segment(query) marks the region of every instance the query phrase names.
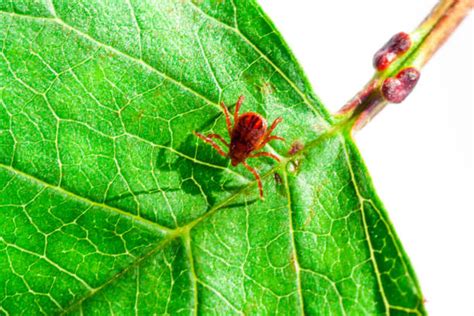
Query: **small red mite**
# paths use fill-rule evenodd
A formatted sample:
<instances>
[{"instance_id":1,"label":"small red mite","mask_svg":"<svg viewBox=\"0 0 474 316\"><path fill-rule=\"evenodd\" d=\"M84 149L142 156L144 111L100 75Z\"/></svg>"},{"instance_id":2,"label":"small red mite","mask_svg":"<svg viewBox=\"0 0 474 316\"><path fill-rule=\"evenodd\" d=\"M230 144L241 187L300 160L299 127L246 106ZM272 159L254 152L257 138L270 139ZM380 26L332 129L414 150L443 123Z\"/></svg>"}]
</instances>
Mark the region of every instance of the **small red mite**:
<instances>
[{"instance_id":1,"label":"small red mite","mask_svg":"<svg viewBox=\"0 0 474 316\"><path fill-rule=\"evenodd\" d=\"M227 128L230 138L230 145L220 134L210 134L206 136L194 131L195 135L216 149L218 153L224 157L230 157L232 166L236 166L241 163L253 174L257 181L261 200L263 197L263 188L260 176L255 169L248 165L246 161L247 158L254 158L264 156L269 157L279 162L280 160L276 155L266 152L252 153L261 149L271 140L280 140L284 141L284 138L277 136L272 136L271 133L282 120L281 116L275 120L267 131L267 121L259 114L252 112L245 113L239 116L239 110L241 105L244 100L244 96L240 96L235 106L234 119L234 126L232 126L228 109L224 103L221 103L225 116ZM230 150L226 154L217 143L211 139L219 139Z\"/></svg>"}]
</instances>

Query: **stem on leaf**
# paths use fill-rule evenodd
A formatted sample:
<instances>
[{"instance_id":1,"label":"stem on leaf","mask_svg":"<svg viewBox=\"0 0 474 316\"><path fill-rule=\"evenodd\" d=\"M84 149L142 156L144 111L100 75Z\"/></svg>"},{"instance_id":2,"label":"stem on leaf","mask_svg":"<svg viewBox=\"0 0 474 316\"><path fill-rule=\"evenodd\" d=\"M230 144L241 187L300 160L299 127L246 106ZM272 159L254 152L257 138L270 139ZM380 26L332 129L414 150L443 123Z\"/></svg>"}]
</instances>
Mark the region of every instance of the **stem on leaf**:
<instances>
[{"instance_id":1,"label":"stem on leaf","mask_svg":"<svg viewBox=\"0 0 474 316\"><path fill-rule=\"evenodd\" d=\"M370 82L337 112L335 116L339 124L352 131L359 130L365 125L389 103L400 103L407 97L415 86L420 76L420 69L430 60L433 55L444 43L474 6L474 0L441 0L424 20L411 34L399 33L393 36L374 56L374 65L376 71Z\"/></svg>"}]
</instances>

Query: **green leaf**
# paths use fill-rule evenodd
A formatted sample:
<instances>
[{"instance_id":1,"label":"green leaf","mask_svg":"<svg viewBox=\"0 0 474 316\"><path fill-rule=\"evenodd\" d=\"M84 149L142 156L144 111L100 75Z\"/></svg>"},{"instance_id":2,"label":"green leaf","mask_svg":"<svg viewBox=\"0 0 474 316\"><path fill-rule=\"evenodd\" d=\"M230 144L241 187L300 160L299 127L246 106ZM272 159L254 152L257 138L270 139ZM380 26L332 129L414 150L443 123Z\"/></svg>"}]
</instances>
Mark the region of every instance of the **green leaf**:
<instances>
[{"instance_id":1,"label":"green leaf","mask_svg":"<svg viewBox=\"0 0 474 316\"><path fill-rule=\"evenodd\" d=\"M350 135L334 123L314 94L301 69L280 35L256 3L242 0L210 1L118 1L80 0L0 1L0 313L11 314L108 314L248 314L424 314L422 296L408 259L372 186L370 178ZM225 121L218 103L233 104L241 94L247 96L242 111L256 111L271 121L280 116L284 118L275 133L286 138L286 143L273 142L265 148L284 157L279 165L265 158L248 160L262 175L266 200L260 201L254 177L242 166L234 167L191 132L226 134ZM287 152L295 141L304 144L304 149L292 157Z\"/></svg>"}]
</instances>

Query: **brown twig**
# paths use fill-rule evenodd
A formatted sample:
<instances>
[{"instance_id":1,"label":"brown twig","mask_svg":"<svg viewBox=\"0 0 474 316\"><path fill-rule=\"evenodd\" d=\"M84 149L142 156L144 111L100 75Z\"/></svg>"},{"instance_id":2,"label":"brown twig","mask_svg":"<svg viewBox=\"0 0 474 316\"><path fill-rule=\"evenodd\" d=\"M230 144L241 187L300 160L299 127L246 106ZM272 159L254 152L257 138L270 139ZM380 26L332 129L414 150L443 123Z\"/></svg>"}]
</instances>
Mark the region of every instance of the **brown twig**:
<instances>
[{"instance_id":1,"label":"brown twig","mask_svg":"<svg viewBox=\"0 0 474 316\"><path fill-rule=\"evenodd\" d=\"M343 106L336 115L340 125L353 131L359 129L364 126L389 103L400 103L407 97L415 86L420 76L420 69L430 60L433 55L444 43L474 6L474 0L441 0L412 34L400 33L391 38L388 43L377 52L374 58L375 75L356 96Z\"/></svg>"}]
</instances>

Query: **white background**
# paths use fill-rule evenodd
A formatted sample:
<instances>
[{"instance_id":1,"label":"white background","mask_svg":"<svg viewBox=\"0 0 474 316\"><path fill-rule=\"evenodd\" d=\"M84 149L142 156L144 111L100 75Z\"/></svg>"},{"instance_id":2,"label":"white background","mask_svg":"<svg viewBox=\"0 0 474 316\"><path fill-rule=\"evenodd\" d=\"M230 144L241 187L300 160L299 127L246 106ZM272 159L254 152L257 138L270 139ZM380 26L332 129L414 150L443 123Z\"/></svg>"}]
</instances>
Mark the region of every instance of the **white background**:
<instances>
[{"instance_id":1,"label":"white background","mask_svg":"<svg viewBox=\"0 0 474 316\"><path fill-rule=\"evenodd\" d=\"M422 71L420 80L414 91L403 103L390 105L362 130L356 136L356 141L371 174L375 185L417 274L426 300L426 308L431 315L474 315L474 161L474 136L473 129L474 81L473 48L474 44L473 17L469 16ZM259 2L278 28L300 62L316 93L330 111L335 112L365 84L373 74L372 59L373 53L398 31L411 32L430 11L436 1L393 0L325 1L299 0L260 0Z\"/></svg>"}]
</instances>

